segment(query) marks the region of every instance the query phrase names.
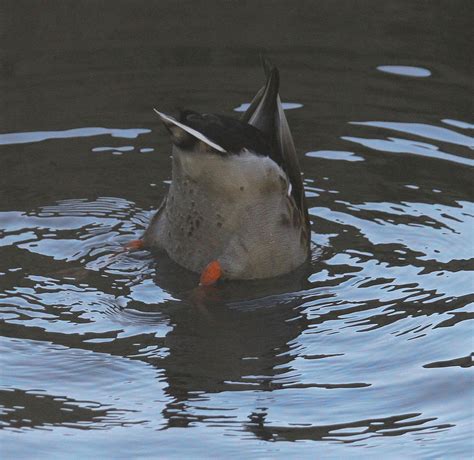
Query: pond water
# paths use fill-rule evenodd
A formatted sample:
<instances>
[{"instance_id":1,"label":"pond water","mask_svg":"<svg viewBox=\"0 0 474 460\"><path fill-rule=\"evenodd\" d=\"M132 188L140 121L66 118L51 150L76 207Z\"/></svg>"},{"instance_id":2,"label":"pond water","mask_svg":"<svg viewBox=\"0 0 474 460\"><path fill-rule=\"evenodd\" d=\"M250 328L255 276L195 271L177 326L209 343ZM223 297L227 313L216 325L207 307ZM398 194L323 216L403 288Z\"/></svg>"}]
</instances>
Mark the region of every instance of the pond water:
<instances>
[{"instance_id":1,"label":"pond water","mask_svg":"<svg viewBox=\"0 0 474 460\"><path fill-rule=\"evenodd\" d=\"M198 12L193 2L119 2L11 4L6 11L1 76L3 109L0 141L0 311L1 326L0 417L0 452L3 458L315 458L469 458L473 453L472 329L473 307L473 225L472 168L474 164L473 85L468 55L472 2L357 2L299 2L297 7L274 1L271 10L258 2L204 3ZM170 176L170 142L151 107L170 112L179 106L237 116L263 82L258 53L264 52L281 68L281 92L301 160L311 217L313 250L311 263L292 274L276 280L223 283L207 291L197 288L198 277L162 257L156 258L147 252L123 253L120 245L140 235L168 188Z\"/></svg>"}]
</instances>

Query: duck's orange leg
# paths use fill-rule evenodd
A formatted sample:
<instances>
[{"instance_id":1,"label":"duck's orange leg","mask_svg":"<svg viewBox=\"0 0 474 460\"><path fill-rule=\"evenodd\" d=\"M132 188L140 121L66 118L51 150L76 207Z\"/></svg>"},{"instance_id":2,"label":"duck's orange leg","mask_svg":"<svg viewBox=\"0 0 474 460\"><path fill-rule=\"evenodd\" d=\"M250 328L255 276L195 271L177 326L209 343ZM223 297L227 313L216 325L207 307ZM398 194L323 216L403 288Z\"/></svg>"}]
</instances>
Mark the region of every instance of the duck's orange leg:
<instances>
[{"instance_id":1,"label":"duck's orange leg","mask_svg":"<svg viewBox=\"0 0 474 460\"><path fill-rule=\"evenodd\" d=\"M207 265L201 274L200 281L200 286L209 286L215 284L222 276L222 269L220 264L216 259Z\"/></svg>"},{"instance_id":2,"label":"duck's orange leg","mask_svg":"<svg viewBox=\"0 0 474 460\"><path fill-rule=\"evenodd\" d=\"M142 239L138 239L136 240L132 240L127 243L123 246L124 250L131 251L144 249L144 242Z\"/></svg>"}]
</instances>

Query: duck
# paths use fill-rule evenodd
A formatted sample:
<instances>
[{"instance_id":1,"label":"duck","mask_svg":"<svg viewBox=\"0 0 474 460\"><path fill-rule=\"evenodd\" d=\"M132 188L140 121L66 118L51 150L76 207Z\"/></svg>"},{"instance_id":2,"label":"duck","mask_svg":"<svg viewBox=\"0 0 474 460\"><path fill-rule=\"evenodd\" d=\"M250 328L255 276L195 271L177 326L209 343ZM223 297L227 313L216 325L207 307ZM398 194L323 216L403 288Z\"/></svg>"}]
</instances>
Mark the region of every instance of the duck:
<instances>
[{"instance_id":1,"label":"duck","mask_svg":"<svg viewBox=\"0 0 474 460\"><path fill-rule=\"evenodd\" d=\"M270 278L290 273L305 263L310 256L310 226L301 170L292 136L279 94L280 78L278 69L265 59L263 65L267 80L239 119L212 113L199 113L192 110L183 110L175 117L154 109L169 134L172 145L172 180L167 194L151 220L141 239L131 242L127 248L165 252L177 264L200 275L200 286L210 286L221 280L250 280Z\"/></svg>"}]
</instances>

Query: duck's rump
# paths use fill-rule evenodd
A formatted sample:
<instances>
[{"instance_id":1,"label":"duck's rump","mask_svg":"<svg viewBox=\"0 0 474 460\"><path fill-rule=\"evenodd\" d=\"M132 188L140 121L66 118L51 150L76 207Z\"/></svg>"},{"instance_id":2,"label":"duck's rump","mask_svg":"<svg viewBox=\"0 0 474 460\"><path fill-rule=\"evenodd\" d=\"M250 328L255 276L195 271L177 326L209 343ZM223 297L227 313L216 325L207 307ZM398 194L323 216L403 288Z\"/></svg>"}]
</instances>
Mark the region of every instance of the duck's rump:
<instances>
[{"instance_id":1,"label":"duck's rump","mask_svg":"<svg viewBox=\"0 0 474 460\"><path fill-rule=\"evenodd\" d=\"M250 153L244 153L238 156L224 157L205 153L199 161L190 152L173 152L173 179L165 205L158 218L153 233L154 239L176 263L198 273L212 260L220 260L226 278L246 279L271 277L292 271L307 259L307 245L303 218L288 191L289 185L284 172L271 159L258 157Z\"/></svg>"}]
</instances>

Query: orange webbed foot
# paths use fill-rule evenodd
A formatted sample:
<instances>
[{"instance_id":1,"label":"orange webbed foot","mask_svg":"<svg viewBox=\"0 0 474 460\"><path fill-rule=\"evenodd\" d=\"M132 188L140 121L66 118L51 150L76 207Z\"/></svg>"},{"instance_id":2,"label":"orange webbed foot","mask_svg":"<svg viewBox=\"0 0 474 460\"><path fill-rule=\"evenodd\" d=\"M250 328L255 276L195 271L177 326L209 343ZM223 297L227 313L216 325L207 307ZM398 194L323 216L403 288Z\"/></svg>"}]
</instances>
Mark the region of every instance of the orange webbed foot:
<instances>
[{"instance_id":1,"label":"orange webbed foot","mask_svg":"<svg viewBox=\"0 0 474 460\"><path fill-rule=\"evenodd\" d=\"M123 249L127 251L132 251L144 249L144 244L143 240L139 239L135 240L132 240L127 243L123 246Z\"/></svg>"},{"instance_id":2,"label":"orange webbed foot","mask_svg":"<svg viewBox=\"0 0 474 460\"><path fill-rule=\"evenodd\" d=\"M221 278L222 274L222 269L220 264L216 259L207 265L201 274L200 281L200 286L209 286L214 284Z\"/></svg>"}]
</instances>

